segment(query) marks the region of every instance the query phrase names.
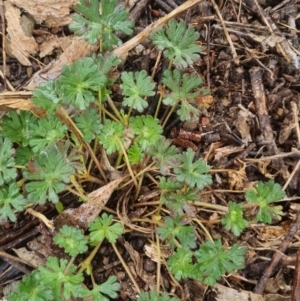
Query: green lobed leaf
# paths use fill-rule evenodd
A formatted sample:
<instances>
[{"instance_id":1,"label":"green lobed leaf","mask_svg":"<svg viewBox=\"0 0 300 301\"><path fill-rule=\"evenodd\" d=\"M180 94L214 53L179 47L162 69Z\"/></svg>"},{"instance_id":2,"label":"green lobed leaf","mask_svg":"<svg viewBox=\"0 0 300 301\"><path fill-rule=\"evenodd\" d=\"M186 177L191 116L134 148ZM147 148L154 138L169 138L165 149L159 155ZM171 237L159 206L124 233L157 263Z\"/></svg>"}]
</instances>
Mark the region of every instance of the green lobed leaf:
<instances>
[{"instance_id":1,"label":"green lobed leaf","mask_svg":"<svg viewBox=\"0 0 300 301\"><path fill-rule=\"evenodd\" d=\"M120 145L120 141L123 145L124 143L124 133L125 129L123 124L119 122L112 121L108 119L104 121L104 124L102 130L99 136L100 143L102 144L107 153L107 154L111 154L121 149Z\"/></svg>"},{"instance_id":2,"label":"green lobed leaf","mask_svg":"<svg viewBox=\"0 0 300 301\"><path fill-rule=\"evenodd\" d=\"M76 10L83 15L75 14L73 16L73 21L69 26L70 30L74 32L79 36L83 36L86 41L91 44L96 44L101 38L103 47L106 50L110 50L120 45L121 45L121 40L117 37L116 32L122 32L128 35L132 33L133 22L128 20L129 13L122 7L117 8L118 0L102 0L100 3L99 0L90 0L88 3L84 0L80 0L80 3L75 6ZM102 13L100 16L99 12L99 8L100 4Z\"/></svg>"},{"instance_id":3,"label":"green lobed leaf","mask_svg":"<svg viewBox=\"0 0 300 301\"><path fill-rule=\"evenodd\" d=\"M163 102L165 105L169 105L174 106L182 100L186 100L190 102L190 103L194 103L194 98L199 95L202 91L201 87L202 81L200 77L193 74L191 75L183 74L179 70L175 69L174 71L169 70L165 70L162 82L165 86L171 90L171 93L164 95Z\"/></svg>"},{"instance_id":4,"label":"green lobed leaf","mask_svg":"<svg viewBox=\"0 0 300 301\"><path fill-rule=\"evenodd\" d=\"M236 270L244 268L244 256L247 251L247 248L240 248L238 244L234 244L231 248L226 251L223 249L222 244L220 238L216 242L208 241L201 245L199 250L196 251L195 254L197 261L194 271L196 272L196 278L208 285L214 285L221 277L227 273L230 273Z\"/></svg>"},{"instance_id":5,"label":"green lobed leaf","mask_svg":"<svg viewBox=\"0 0 300 301\"><path fill-rule=\"evenodd\" d=\"M47 286L42 284L40 280L39 272L36 270L30 274L23 277L22 282L18 284L14 291L8 295L8 301L49 301L54 300L52 290Z\"/></svg>"},{"instance_id":6,"label":"green lobed leaf","mask_svg":"<svg viewBox=\"0 0 300 301\"><path fill-rule=\"evenodd\" d=\"M48 116L54 114L56 109L61 106L62 100L60 96L59 95L59 86L58 81L53 81L49 81L41 84L33 90L33 96L31 100L36 106L43 109L47 111Z\"/></svg>"},{"instance_id":7,"label":"green lobed leaf","mask_svg":"<svg viewBox=\"0 0 300 301\"><path fill-rule=\"evenodd\" d=\"M13 210L22 211L24 210L24 208L28 203L24 196L20 193L20 189L17 184L14 182L7 185L4 187L0 188L0 222L6 221L8 219L13 222L15 222L16 218L15 214Z\"/></svg>"},{"instance_id":8,"label":"green lobed leaf","mask_svg":"<svg viewBox=\"0 0 300 301\"><path fill-rule=\"evenodd\" d=\"M53 240L59 247L64 248L65 252L67 253L71 256L75 256L79 254L81 254L87 251L87 241L83 234L80 230L73 227L67 225L63 225L60 229L58 234L55 235Z\"/></svg>"},{"instance_id":9,"label":"green lobed leaf","mask_svg":"<svg viewBox=\"0 0 300 301\"><path fill-rule=\"evenodd\" d=\"M167 140L164 136L160 136L156 141L155 143L150 145L146 150L148 154L152 156L153 161L156 162L156 166L160 169L160 174L164 175L168 174L170 171L170 167L172 167L178 164L178 149Z\"/></svg>"},{"instance_id":10,"label":"green lobed leaf","mask_svg":"<svg viewBox=\"0 0 300 301\"><path fill-rule=\"evenodd\" d=\"M15 179L17 176L17 171L15 167L14 155L15 151L14 151L12 142L10 139L6 138L1 138L0 136L0 186L1 186L5 183L9 183L10 181Z\"/></svg>"},{"instance_id":11,"label":"green lobed leaf","mask_svg":"<svg viewBox=\"0 0 300 301\"><path fill-rule=\"evenodd\" d=\"M32 202L39 201L40 204L44 204L48 200L54 203L57 203L59 199L58 197L58 193L64 190L66 184L70 183L70 176L74 174L75 172L74 164L71 162L67 162L65 158L59 151L55 145L54 145L41 152L37 158L33 158L27 168L23 173L24 178L31 181L25 185L25 188L28 193L28 200Z\"/></svg>"},{"instance_id":12,"label":"green lobed leaf","mask_svg":"<svg viewBox=\"0 0 300 301\"><path fill-rule=\"evenodd\" d=\"M187 66L200 58L201 47L195 43L199 39L199 34L192 28L187 28L185 23L181 22L177 23L176 19L171 19L165 29L160 29L155 33L150 36L154 44L158 46L159 49L164 50L164 55L170 60L172 60L174 65L179 68L186 68Z\"/></svg>"},{"instance_id":13,"label":"green lobed leaf","mask_svg":"<svg viewBox=\"0 0 300 301\"><path fill-rule=\"evenodd\" d=\"M196 241L195 228L191 226L186 226L181 224L180 216L175 216L175 218L171 218L169 217L165 218L165 225L157 228L156 230L162 240L167 240L168 244L172 248L176 247L175 246L175 241L176 237L178 239L180 243L182 248L188 250L191 248L195 248L196 246Z\"/></svg>"},{"instance_id":14,"label":"green lobed leaf","mask_svg":"<svg viewBox=\"0 0 300 301\"><path fill-rule=\"evenodd\" d=\"M274 182L274 180L269 180L265 185L260 180L257 185L254 186L254 191L253 189L245 191L245 196L248 202L255 203L259 206L259 210L256 216L255 220L260 221L266 223L272 223L272 217L277 217L275 218L281 219L282 211L282 206L269 206L270 203L279 201L285 196L285 192L282 189L280 185Z\"/></svg>"},{"instance_id":15,"label":"green lobed leaf","mask_svg":"<svg viewBox=\"0 0 300 301\"><path fill-rule=\"evenodd\" d=\"M31 140L34 133L34 127L31 127L36 124L38 119L32 114L28 111L20 111L18 114L16 111L12 111L5 115L2 119L1 127L2 127L1 135L10 139L14 142L20 144L25 147L29 145L29 141Z\"/></svg>"},{"instance_id":16,"label":"green lobed leaf","mask_svg":"<svg viewBox=\"0 0 300 301\"><path fill-rule=\"evenodd\" d=\"M103 126L100 121L100 117L96 110L87 108L86 110L85 110L75 117L75 123L79 129L82 133L86 142L90 143L96 136L97 135L99 135Z\"/></svg>"},{"instance_id":17,"label":"green lobed leaf","mask_svg":"<svg viewBox=\"0 0 300 301\"><path fill-rule=\"evenodd\" d=\"M162 192L161 197L161 202L167 206L172 212L174 214L176 214L182 216L184 213L185 206L194 201L199 199L199 194L197 190L193 189L186 190L182 189L183 190L170 191L166 191Z\"/></svg>"},{"instance_id":18,"label":"green lobed leaf","mask_svg":"<svg viewBox=\"0 0 300 301\"><path fill-rule=\"evenodd\" d=\"M68 269L66 269L68 262L66 259L60 259L60 260L56 257L49 256L45 266L40 266L39 268L41 283L50 287L52 291L54 296L54 300L61 300L62 294L67 300L71 298L71 296L78 297L82 292L81 284L84 279L82 273L78 273L74 274L78 268L72 264L68 265Z\"/></svg>"},{"instance_id":19,"label":"green lobed leaf","mask_svg":"<svg viewBox=\"0 0 300 301\"><path fill-rule=\"evenodd\" d=\"M158 119L153 117L149 115L145 116L146 115L140 115L142 116L138 116L130 117L129 122L129 124L132 130L132 134L137 135L136 143L140 146L142 150L145 150L152 145L154 145L161 136L161 135L163 131Z\"/></svg>"},{"instance_id":20,"label":"green lobed leaf","mask_svg":"<svg viewBox=\"0 0 300 301\"><path fill-rule=\"evenodd\" d=\"M174 171L176 175L177 181L184 182L192 188L196 187L201 191L204 187L204 186L208 185L212 183L212 179L210 175L206 175L205 173L209 172L210 168L203 159L199 159L193 162L195 153L191 148L188 148L187 151L179 155L179 157L182 163L182 166L174 167Z\"/></svg>"},{"instance_id":21,"label":"green lobed leaf","mask_svg":"<svg viewBox=\"0 0 300 301\"><path fill-rule=\"evenodd\" d=\"M144 155L140 147L135 144L132 144L128 150L127 150L129 162L132 164L135 164L142 161L144 157Z\"/></svg>"},{"instance_id":22,"label":"green lobed leaf","mask_svg":"<svg viewBox=\"0 0 300 301\"><path fill-rule=\"evenodd\" d=\"M239 236L244 229L248 226L248 222L243 218L243 214L242 205L231 201L229 201L228 206L228 212L222 219L222 224L225 225L225 229L227 230L231 230L235 236Z\"/></svg>"},{"instance_id":23,"label":"green lobed leaf","mask_svg":"<svg viewBox=\"0 0 300 301\"><path fill-rule=\"evenodd\" d=\"M38 122L32 125L32 136L29 142L30 147L31 147L33 152L36 153L42 152L45 148L55 143L59 139L65 137L67 130L67 126L60 121L57 117L53 118L52 116L48 118L42 118L38 120Z\"/></svg>"},{"instance_id":24,"label":"green lobed leaf","mask_svg":"<svg viewBox=\"0 0 300 301\"><path fill-rule=\"evenodd\" d=\"M103 75L96 64L94 59L90 57L86 57L78 60L69 66L63 66L62 74L58 80L60 85L61 93L65 104L70 104L77 108L81 110L85 110L91 102L95 102L95 98L94 91L100 90L106 83L107 79L105 75Z\"/></svg>"},{"instance_id":25,"label":"green lobed leaf","mask_svg":"<svg viewBox=\"0 0 300 301\"><path fill-rule=\"evenodd\" d=\"M193 269L192 260L193 256L193 252L186 250L182 248L178 248L176 251L170 258L167 262L170 270L176 279L179 280L191 277Z\"/></svg>"},{"instance_id":26,"label":"green lobed leaf","mask_svg":"<svg viewBox=\"0 0 300 301\"><path fill-rule=\"evenodd\" d=\"M133 73L134 72L123 72L121 76L122 82L120 86L123 92L124 98L122 104L131 108L135 109L139 112L143 112L145 108L148 108L148 103L142 98L148 96L152 96L155 94L154 91L155 84L152 82L152 78L149 76L145 70L137 72Z\"/></svg>"},{"instance_id":27,"label":"green lobed leaf","mask_svg":"<svg viewBox=\"0 0 300 301\"><path fill-rule=\"evenodd\" d=\"M105 213L103 213L102 216L97 218L89 224L90 237L90 241L95 245L102 241L106 238L110 243L115 243L118 237L124 232L124 228L120 222L112 223L113 217L112 215L108 215Z\"/></svg>"}]
</instances>

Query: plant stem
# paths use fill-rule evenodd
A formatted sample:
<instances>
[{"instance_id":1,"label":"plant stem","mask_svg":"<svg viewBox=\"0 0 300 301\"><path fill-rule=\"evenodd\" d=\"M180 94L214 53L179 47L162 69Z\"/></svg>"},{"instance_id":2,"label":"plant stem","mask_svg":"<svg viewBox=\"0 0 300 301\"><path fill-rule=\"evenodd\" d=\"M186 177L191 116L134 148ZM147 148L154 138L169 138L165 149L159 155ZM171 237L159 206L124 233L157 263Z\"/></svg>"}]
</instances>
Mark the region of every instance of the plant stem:
<instances>
[{"instance_id":1,"label":"plant stem","mask_svg":"<svg viewBox=\"0 0 300 301\"><path fill-rule=\"evenodd\" d=\"M67 125L70 131L74 133L79 141L86 149L93 160L97 166L105 182L107 182L107 180L104 172L101 165L91 147L83 138L83 135L76 125L62 106L61 108L57 109L56 114L59 116L63 123Z\"/></svg>"},{"instance_id":2,"label":"plant stem","mask_svg":"<svg viewBox=\"0 0 300 301\"><path fill-rule=\"evenodd\" d=\"M176 104L173 106L172 107L169 112L162 125L163 129L164 128L171 115L174 111L177 106L177 104L178 104L180 100L178 100Z\"/></svg>"},{"instance_id":3,"label":"plant stem","mask_svg":"<svg viewBox=\"0 0 300 301\"><path fill-rule=\"evenodd\" d=\"M120 139L116 136L115 137L117 140L120 146L123 153L124 158L129 172L131 176L137 191L139 186L137 181L135 177L129 161L126 151Z\"/></svg>"},{"instance_id":4,"label":"plant stem","mask_svg":"<svg viewBox=\"0 0 300 301\"><path fill-rule=\"evenodd\" d=\"M228 211L228 207L220 205L214 204L198 201L194 201L193 204L194 205L208 208L213 209L219 210L227 213Z\"/></svg>"},{"instance_id":5,"label":"plant stem","mask_svg":"<svg viewBox=\"0 0 300 301\"><path fill-rule=\"evenodd\" d=\"M99 249L102 243L102 241L97 244L89 255L85 260L81 262L79 271L80 273L84 271L84 270L89 268L91 266L91 262L95 256Z\"/></svg>"},{"instance_id":6,"label":"plant stem","mask_svg":"<svg viewBox=\"0 0 300 301\"><path fill-rule=\"evenodd\" d=\"M157 233L156 232L157 249L157 269L156 278L157 276L156 283L156 289L158 293L160 291L160 287L161 277L160 279L161 273L161 253L159 237Z\"/></svg>"},{"instance_id":7,"label":"plant stem","mask_svg":"<svg viewBox=\"0 0 300 301\"><path fill-rule=\"evenodd\" d=\"M139 294L141 293L141 291L138 285L129 269L127 265L123 259L116 246L115 243L111 243L112 246L123 267L131 280L136 289Z\"/></svg>"},{"instance_id":8,"label":"plant stem","mask_svg":"<svg viewBox=\"0 0 300 301\"><path fill-rule=\"evenodd\" d=\"M107 95L106 94L108 103L115 114L122 123L124 123L124 121L120 113L116 107L114 103L108 94Z\"/></svg>"}]
</instances>

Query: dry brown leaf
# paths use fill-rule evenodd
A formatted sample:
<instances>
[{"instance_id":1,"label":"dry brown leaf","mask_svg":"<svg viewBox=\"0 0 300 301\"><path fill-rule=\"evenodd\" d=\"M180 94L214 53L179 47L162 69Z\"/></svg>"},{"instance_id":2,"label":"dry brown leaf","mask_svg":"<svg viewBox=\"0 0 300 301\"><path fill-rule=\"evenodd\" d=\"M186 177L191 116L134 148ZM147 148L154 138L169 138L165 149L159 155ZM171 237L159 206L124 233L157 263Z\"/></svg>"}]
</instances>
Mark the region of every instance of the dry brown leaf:
<instances>
[{"instance_id":1,"label":"dry brown leaf","mask_svg":"<svg viewBox=\"0 0 300 301\"><path fill-rule=\"evenodd\" d=\"M5 16L7 23L7 30L9 41L6 46L7 46L7 51L10 55L15 57L22 65L31 66L31 63L28 57L36 53L38 49L38 45L33 37L29 37L25 34L20 21L20 14L21 14L20 10L16 7L9 1L5 1L4 4L5 12Z\"/></svg>"},{"instance_id":2,"label":"dry brown leaf","mask_svg":"<svg viewBox=\"0 0 300 301\"><path fill-rule=\"evenodd\" d=\"M215 148L214 161L216 162L218 161L222 158L226 157L235 153L240 152L244 150L244 146L238 146L240 147L232 146L227 146L223 147L220 147L216 149Z\"/></svg>"},{"instance_id":3,"label":"dry brown leaf","mask_svg":"<svg viewBox=\"0 0 300 301\"><path fill-rule=\"evenodd\" d=\"M35 251L30 251L25 248L25 247L21 247L23 248L15 249L13 247L13 250L19 258L20 258L30 263L30 264L36 268L44 264L46 260L42 259L40 256L39 257Z\"/></svg>"},{"instance_id":4,"label":"dry brown leaf","mask_svg":"<svg viewBox=\"0 0 300 301\"><path fill-rule=\"evenodd\" d=\"M28 1L20 0L10 0L12 3L30 13L32 17L36 20L37 23L42 23L44 20L48 28L49 27L56 27L68 25L71 22L70 9L73 6L79 1L77 0L67 0L63 1L59 0L32 0Z\"/></svg>"},{"instance_id":5,"label":"dry brown leaf","mask_svg":"<svg viewBox=\"0 0 300 301\"><path fill-rule=\"evenodd\" d=\"M134 264L134 267L136 275L137 275L143 279L144 274L143 263L143 259L137 251L126 241L125 240L123 246L125 247L131 258Z\"/></svg>"},{"instance_id":6,"label":"dry brown leaf","mask_svg":"<svg viewBox=\"0 0 300 301\"><path fill-rule=\"evenodd\" d=\"M53 50L55 49L62 48L63 51L71 44L72 40L72 39L70 36L66 37L59 37L53 35L49 36L48 36L45 42L43 42L40 46L40 53L39 55L41 59L47 55L52 54Z\"/></svg>"},{"instance_id":7,"label":"dry brown leaf","mask_svg":"<svg viewBox=\"0 0 300 301\"><path fill-rule=\"evenodd\" d=\"M217 293L215 299L218 301L238 300L241 301L264 301L264 297L261 295L255 294L251 292L248 291L238 290L231 288L218 284L217 284L211 289Z\"/></svg>"},{"instance_id":8,"label":"dry brown leaf","mask_svg":"<svg viewBox=\"0 0 300 301\"><path fill-rule=\"evenodd\" d=\"M237 161L240 162L240 166L241 164L239 171L233 170L228 171L228 177L229 177L228 181L230 185L230 189L235 189L239 190L244 188L244 182L247 178L246 171L245 172L246 164L241 162L242 161Z\"/></svg>"},{"instance_id":9,"label":"dry brown leaf","mask_svg":"<svg viewBox=\"0 0 300 301\"><path fill-rule=\"evenodd\" d=\"M249 143L247 142L252 141L252 138L250 132L249 124L253 123L253 118L254 118L253 114L246 110L240 110L237 115L237 117L235 121L234 120L234 124L236 128L239 132L244 143Z\"/></svg>"},{"instance_id":10,"label":"dry brown leaf","mask_svg":"<svg viewBox=\"0 0 300 301\"><path fill-rule=\"evenodd\" d=\"M119 179L112 181L109 183L90 193L88 196L89 201L84 203L75 209L71 208L63 211L54 222L55 228L58 229L63 225L66 224L73 226L78 226L83 229L87 228L89 222L93 221L100 213L112 194L116 187L122 182L124 178L119 178Z\"/></svg>"}]
</instances>

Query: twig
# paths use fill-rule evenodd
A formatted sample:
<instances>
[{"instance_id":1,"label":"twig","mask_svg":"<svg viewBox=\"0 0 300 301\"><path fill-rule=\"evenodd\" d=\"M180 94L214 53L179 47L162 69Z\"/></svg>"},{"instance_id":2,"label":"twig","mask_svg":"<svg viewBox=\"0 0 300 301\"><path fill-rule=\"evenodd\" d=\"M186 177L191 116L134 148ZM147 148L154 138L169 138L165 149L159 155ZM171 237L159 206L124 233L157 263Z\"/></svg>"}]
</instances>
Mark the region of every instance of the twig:
<instances>
[{"instance_id":1,"label":"twig","mask_svg":"<svg viewBox=\"0 0 300 301\"><path fill-rule=\"evenodd\" d=\"M268 280L279 263L282 257L282 253L284 253L292 240L294 236L300 228L300 211L297 211L297 216L295 221L287 233L278 251L280 252L274 252L273 257L271 263L266 269L254 289L254 293L258 294L262 294Z\"/></svg>"},{"instance_id":2,"label":"twig","mask_svg":"<svg viewBox=\"0 0 300 301\"><path fill-rule=\"evenodd\" d=\"M300 299L300 248L299 248L297 253L295 267L293 282L292 288L291 301L299 301Z\"/></svg>"},{"instance_id":3,"label":"twig","mask_svg":"<svg viewBox=\"0 0 300 301\"><path fill-rule=\"evenodd\" d=\"M275 142L273 136L273 132L270 123L269 116L267 110L266 102L266 98L262 81L262 69L258 67L252 67L250 71L251 82L253 94L255 101L256 110L262 133L264 140L268 142L267 146L270 153L275 155L279 153ZM278 158L273 160L275 167L281 172L284 179L287 180L289 177L289 173L282 159Z\"/></svg>"},{"instance_id":4,"label":"twig","mask_svg":"<svg viewBox=\"0 0 300 301\"><path fill-rule=\"evenodd\" d=\"M231 38L229 34L223 18L219 10L218 6L215 2L214 0L211 0L213 6L217 14L219 19L220 19L220 24L221 22L224 32L224 33L230 46L234 61L237 57L237 55L236 50L232 42Z\"/></svg>"},{"instance_id":5,"label":"twig","mask_svg":"<svg viewBox=\"0 0 300 301\"><path fill-rule=\"evenodd\" d=\"M6 50L5 52L6 47L5 43L6 39L5 32L5 24L4 9L3 0L1 0L0 3L0 11L2 23L2 50L3 68L3 72L4 86L4 90L6 90ZM1 75L2 77L2 74Z\"/></svg>"}]
</instances>

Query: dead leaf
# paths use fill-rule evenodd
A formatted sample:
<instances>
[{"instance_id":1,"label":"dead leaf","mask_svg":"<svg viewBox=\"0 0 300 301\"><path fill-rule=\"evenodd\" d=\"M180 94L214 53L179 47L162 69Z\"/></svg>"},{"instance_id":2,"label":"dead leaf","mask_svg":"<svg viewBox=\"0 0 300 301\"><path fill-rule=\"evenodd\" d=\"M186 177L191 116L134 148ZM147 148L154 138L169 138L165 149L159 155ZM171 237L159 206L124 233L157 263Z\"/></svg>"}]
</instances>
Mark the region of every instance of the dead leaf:
<instances>
[{"instance_id":1,"label":"dead leaf","mask_svg":"<svg viewBox=\"0 0 300 301\"><path fill-rule=\"evenodd\" d=\"M231 288L218 284L217 284L211 289L216 292L217 296L215 297L216 301L226 301L230 300L249 301L264 301L264 297L261 295L255 294L251 292L248 291L238 290Z\"/></svg>"},{"instance_id":2,"label":"dead leaf","mask_svg":"<svg viewBox=\"0 0 300 301\"><path fill-rule=\"evenodd\" d=\"M251 137L249 124L252 124L253 122L254 115L247 110L239 110L236 120L235 119L234 124L236 128L239 132L244 143L249 143L247 142L252 141L252 137Z\"/></svg>"},{"instance_id":3,"label":"dead leaf","mask_svg":"<svg viewBox=\"0 0 300 301\"><path fill-rule=\"evenodd\" d=\"M83 229L87 228L89 222L93 221L100 213L102 210L103 206L105 206L111 195L117 186L122 182L124 178L119 178L119 179L112 181L106 185L101 187L98 189L90 193L88 196L89 201L84 203L75 209L71 208L63 211L54 222L55 228L59 229L62 225L67 224L71 226L78 226Z\"/></svg>"},{"instance_id":4,"label":"dead leaf","mask_svg":"<svg viewBox=\"0 0 300 301\"><path fill-rule=\"evenodd\" d=\"M48 36L45 42L43 42L40 46L40 52L39 56L42 58L46 56L47 55L52 54L53 50L56 49L60 48L64 51L71 43L72 42L72 38L70 36L66 37L57 37L53 35L49 36Z\"/></svg>"},{"instance_id":5,"label":"dead leaf","mask_svg":"<svg viewBox=\"0 0 300 301\"><path fill-rule=\"evenodd\" d=\"M28 251L25 247L21 247L23 248L15 249L13 247L13 250L19 258L20 258L28 262L33 266L36 268L44 264L46 260L45 260L38 256L36 252L32 251Z\"/></svg>"},{"instance_id":6,"label":"dead leaf","mask_svg":"<svg viewBox=\"0 0 300 301\"><path fill-rule=\"evenodd\" d=\"M125 247L131 258L134 264L134 268L137 275L143 279L144 274L143 265L143 260L139 253L126 241L125 240L123 246Z\"/></svg>"},{"instance_id":7,"label":"dead leaf","mask_svg":"<svg viewBox=\"0 0 300 301\"><path fill-rule=\"evenodd\" d=\"M79 0L67 0L63 1L59 0L32 0L28 1L20 0L10 0L12 3L28 12L35 19L37 23L45 22L48 28L55 27L64 26L70 24L71 20L70 12L70 8L74 6Z\"/></svg>"},{"instance_id":8,"label":"dead leaf","mask_svg":"<svg viewBox=\"0 0 300 301\"><path fill-rule=\"evenodd\" d=\"M21 18L20 20L21 11L16 7L9 1L4 1L5 13L5 17L7 21L7 30L9 41L6 46L7 46L7 51L10 55L15 57L22 65L31 66L31 61L27 58L31 55L35 54L38 50L38 45L33 37L29 37L25 34L23 29L21 25Z\"/></svg>"}]
</instances>

